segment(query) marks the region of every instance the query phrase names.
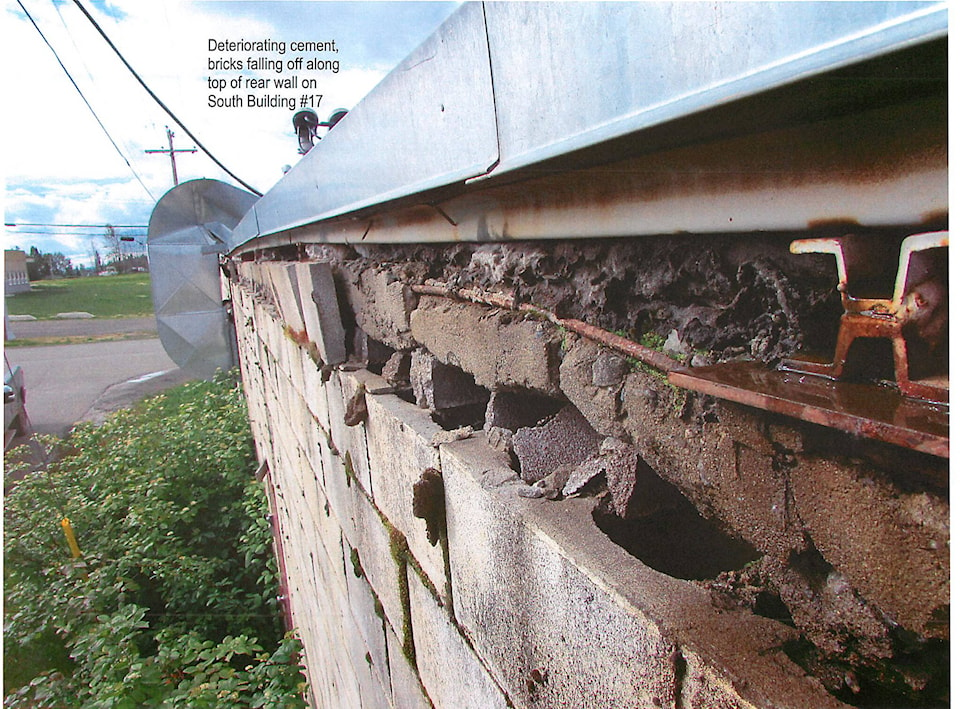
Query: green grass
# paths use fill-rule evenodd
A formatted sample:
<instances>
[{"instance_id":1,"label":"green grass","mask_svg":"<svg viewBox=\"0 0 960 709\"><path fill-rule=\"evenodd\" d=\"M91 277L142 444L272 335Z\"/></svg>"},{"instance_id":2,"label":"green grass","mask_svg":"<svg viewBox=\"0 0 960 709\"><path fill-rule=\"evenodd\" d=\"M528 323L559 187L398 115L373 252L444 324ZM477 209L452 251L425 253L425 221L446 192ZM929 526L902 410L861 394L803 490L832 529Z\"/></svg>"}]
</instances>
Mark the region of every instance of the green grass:
<instances>
[{"instance_id":1,"label":"green grass","mask_svg":"<svg viewBox=\"0 0 960 709\"><path fill-rule=\"evenodd\" d=\"M146 317L153 314L150 279L150 273L137 273L122 275L49 280L34 282L30 292L6 297L7 312L11 315L31 315L39 319L50 319L63 312L88 312L99 318L117 318Z\"/></svg>"}]
</instances>

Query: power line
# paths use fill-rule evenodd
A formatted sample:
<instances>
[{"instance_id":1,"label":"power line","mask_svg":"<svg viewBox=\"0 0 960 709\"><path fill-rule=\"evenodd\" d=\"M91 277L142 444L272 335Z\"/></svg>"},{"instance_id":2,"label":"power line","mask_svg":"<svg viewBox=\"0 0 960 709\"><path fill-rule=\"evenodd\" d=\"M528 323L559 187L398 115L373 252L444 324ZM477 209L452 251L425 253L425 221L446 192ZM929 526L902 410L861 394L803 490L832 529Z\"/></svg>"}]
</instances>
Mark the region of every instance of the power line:
<instances>
[{"instance_id":1,"label":"power line","mask_svg":"<svg viewBox=\"0 0 960 709\"><path fill-rule=\"evenodd\" d=\"M240 184L257 196L262 196L262 193L258 191L229 170L225 165L212 154L149 87L124 57L96 21L83 6L79 0L74 0L74 2L134 77L154 100L184 131L196 144L199 149L203 152L218 166Z\"/></svg>"},{"instance_id":2,"label":"power line","mask_svg":"<svg viewBox=\"0 0 960 709\"><path fill-rule=\"evenodd\" d=\"M28 11L25 8L21 0L17 0L19 6L53 54L69 80L76 90L112 145L139 182L143 188L154 202L157 200L146 186L129 161L124 155L95 111L61 60L57 52L48 40Z\"/></svg>"},{"instance_id":3,"label":"power line","mask_svg":"<svg viewBox=\"0 0 960 709\"><path fill-rule=\"evenodd\" d=\"M110 226L114 228L148 228L148 225L141 225L87 224L73 224L51 223L21 223L5 223L4 226L9 227L19 227L23 226L38 227L78 228L93 228L98 229Z\"/></svg>"},{"instance_id":4,"label":"power line","mask_svg":"<svg viewBox=\"0 0 960 709\"><path fill-rule=\"evenodd\" d=\"M82 238L94 237L98 238L103 235L95 234L86 234L78 232L39 231L17 231L10 236L31 235L83 237ZM124 233L119 236L131 236L135 237L140 236L147 236L147 234L134 234Z\"/></svg>"}]
</instances>

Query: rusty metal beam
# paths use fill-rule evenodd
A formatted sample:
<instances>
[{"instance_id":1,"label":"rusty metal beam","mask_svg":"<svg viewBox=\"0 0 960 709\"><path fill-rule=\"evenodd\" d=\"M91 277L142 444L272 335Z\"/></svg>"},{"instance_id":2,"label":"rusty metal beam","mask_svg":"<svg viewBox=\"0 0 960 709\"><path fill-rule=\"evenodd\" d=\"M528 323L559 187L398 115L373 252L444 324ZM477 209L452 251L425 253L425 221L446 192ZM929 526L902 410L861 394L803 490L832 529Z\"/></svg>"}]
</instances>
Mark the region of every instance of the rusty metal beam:
<instances>
[{"instance_id":1,"label":"rusty metal beam","mask_svg":"<svg viewBox=\"0 0 960 709\"><path fill-rule=\"evenodd\" d=\"M861 437L878 440L943 458L949 458L949 409L944 405L907 398L894 389L864 384L837 382L813 375L770 369L759 363L742 362L679 370L668 375L669 381L679 387L836 429Z\"/></svg>"}]
</instances>

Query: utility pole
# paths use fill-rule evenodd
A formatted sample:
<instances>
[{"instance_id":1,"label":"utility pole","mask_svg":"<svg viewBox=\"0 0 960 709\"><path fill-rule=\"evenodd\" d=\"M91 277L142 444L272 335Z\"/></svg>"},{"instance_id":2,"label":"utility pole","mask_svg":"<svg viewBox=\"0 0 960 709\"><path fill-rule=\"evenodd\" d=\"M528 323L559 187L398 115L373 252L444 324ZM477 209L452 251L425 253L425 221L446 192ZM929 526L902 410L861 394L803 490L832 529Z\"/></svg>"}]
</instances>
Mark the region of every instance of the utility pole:
<instances>
[{"instance_id":1,"label":"utility pole","mask_svg":"<svg viewBox=\"0 0 960 709\"><path fill-rule=\"evenodd\" d=\"M171 161L173 179L173 183L175 187L179 184L178 179L175 158L175 153L197 153L197 147L189 149L174 149L173 144L174 133L166 126L167 137L168 137L169 148L165 149L144 150L145 153L162 153L169 154Z\"/></svg>"}]
</instances>

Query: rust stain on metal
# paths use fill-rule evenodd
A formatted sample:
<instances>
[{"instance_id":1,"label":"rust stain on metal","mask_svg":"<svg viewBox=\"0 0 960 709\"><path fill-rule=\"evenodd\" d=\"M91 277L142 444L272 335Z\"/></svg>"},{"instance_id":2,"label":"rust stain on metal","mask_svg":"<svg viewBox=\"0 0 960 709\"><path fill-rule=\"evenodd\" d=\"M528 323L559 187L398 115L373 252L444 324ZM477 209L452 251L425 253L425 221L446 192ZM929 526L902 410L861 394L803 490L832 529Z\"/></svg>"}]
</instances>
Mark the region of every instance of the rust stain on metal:
<instances>
[{"instance_id":1,"label":"rust stain on metal","mask_svg":"<svg viewBox=\"0 0 960 709\"><path fill-rule=\"evenodd\" d=\"M944 458L949 458L949 413L945 405L910 399L893 389L864 384L834 381L793 371L771 370L759 363L739 362L676 371L669 374L669 381L679 387L844 431L859 436L882 441Z\"/></svg>"},{"instance_id":2,"label":"rust stain on metal","mask_svg":"<svg viewBox=\"0 0 960 709\"><path fill-rule=\"evenodd\" d=\"M790 245L793 253L822 253L835 255L838 274L838 286L844 311L841 317L833 360L826 363L797 358L784 361L784 368L839 380L850 373L849 353L854 341L860 338L887 338L892 344L896 385L905 396L946 403L949 398L949 379L946 354L947 304L945 259L939 267L931 258L934 249L945 249L949 244L949 232L943 231L911 235L902 241L895 280L888 286L892 296L883 298L863 297L856 290L858 284L875 280L879 260L870 240L863 237L847 237L797 240ZM911 369L910 352L915 352L914 360L927 359ZM917 369L923 373L921 377L910 377Z\"/></svg>"}]
</instances>

